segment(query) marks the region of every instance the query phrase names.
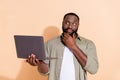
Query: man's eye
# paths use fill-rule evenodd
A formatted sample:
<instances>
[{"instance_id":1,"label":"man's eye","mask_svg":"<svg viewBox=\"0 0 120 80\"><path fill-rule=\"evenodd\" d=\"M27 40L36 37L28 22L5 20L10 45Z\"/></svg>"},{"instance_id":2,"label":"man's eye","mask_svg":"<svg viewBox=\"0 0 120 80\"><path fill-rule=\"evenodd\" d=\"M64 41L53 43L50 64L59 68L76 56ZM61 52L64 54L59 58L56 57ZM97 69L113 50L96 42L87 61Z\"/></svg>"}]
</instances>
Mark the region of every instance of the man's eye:
<instances>
[{"instance_id":1,"label":"man's eye","mask_svg":"<svg viewBox=\"0 0 120 80\"><path fill-rule=\"evenodd\" d=\"M74 23L72 24L75 26L78 24Z\"/></svg>"},{"instance_id":2,"label":"man's eye","mask_svg":"<svg viewBox=\"0 0 120 80\"><path fill-rule=\"evenodd\" d=\"M66 22L66 24L69 24L69 22Z\"/></svg>"}]
</instances>

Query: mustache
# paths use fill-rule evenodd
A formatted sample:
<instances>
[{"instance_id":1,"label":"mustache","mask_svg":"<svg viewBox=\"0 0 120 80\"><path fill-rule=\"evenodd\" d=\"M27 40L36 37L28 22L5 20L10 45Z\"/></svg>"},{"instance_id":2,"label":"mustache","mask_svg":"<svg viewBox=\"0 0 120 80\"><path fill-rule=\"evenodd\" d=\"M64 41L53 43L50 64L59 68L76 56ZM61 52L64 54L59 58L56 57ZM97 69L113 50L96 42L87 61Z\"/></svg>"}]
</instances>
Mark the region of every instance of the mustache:
<instances>
[{"instance_id":1,"label":"mustache","mask_svg":"<svg viewBox=\"0 0 120 80\"><path fill-rule=\"evenodd\" d=\"M65 30L64 28L65 33L68 29L70 29L74 32L76 31L70 28L66 28Z\"/></svg>"},{"instance_id":2,"label":"mustache","mask_svg":"<svg viewBox=\"0 0 120 80\"><path fill-rule=\"evenodd\" d=\"M76 34L77 30L74 30L70 28L67 28L62 31L67 32L68 29L71 29L72 31L71 35L70 33L69 35L73 36L74 32L76 35L77 33Z\"/></svg>"}]
</instances>

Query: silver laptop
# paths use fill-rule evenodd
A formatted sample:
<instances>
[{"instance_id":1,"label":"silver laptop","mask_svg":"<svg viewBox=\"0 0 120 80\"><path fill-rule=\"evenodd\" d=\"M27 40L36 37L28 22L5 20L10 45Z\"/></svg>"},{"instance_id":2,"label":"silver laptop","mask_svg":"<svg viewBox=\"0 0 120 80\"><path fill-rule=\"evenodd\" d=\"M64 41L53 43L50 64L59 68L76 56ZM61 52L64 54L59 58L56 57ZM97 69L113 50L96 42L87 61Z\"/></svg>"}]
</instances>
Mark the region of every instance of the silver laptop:
<instances>
[{"instance_id":1,"label":"silver laptop","mask_svg":"<svg viewBox=\"0 0 120 80\"><path fill-rule=\"evenodd\" d=\"M45 56L44 41L43 36L33 36L19 35L14 35L15 44L16 48L17 56L19 58L29 58L27 57L31 54L35 54L36 56L39 60L45 60Z\"/></svg>"}]
</instances>

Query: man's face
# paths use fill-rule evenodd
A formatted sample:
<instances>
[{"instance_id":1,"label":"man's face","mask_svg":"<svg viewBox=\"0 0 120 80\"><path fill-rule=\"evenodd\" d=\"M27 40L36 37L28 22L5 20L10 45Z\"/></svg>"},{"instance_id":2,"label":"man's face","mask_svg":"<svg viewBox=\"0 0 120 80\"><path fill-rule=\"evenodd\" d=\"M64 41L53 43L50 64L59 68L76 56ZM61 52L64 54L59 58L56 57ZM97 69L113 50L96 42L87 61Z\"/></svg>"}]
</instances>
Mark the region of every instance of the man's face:
<instances>
[{"instance_id":1,"label":"man's face","mask_svg":"<svg viewBox=\"0 0 120 80\"><path fill-rule=\"evenodd\" d=\"M63 34L64 32L69 34L72 35L74 34L72 33L77 33L78 28L79 24L79 21L77 17L73 15L67 15L63 21L62 26Z\"/></svg>"}]
</instances>

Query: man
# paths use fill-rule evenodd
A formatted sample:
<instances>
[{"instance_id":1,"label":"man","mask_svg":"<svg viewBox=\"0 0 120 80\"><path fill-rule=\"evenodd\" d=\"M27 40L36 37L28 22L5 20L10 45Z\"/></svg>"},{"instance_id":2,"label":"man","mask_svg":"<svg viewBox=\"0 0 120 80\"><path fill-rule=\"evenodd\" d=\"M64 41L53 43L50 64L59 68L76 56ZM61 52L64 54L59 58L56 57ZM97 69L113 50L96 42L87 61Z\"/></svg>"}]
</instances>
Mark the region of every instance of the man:
<instances>
[{"instance_id":1,"label":"man","mask_svg":"<svg viewBox=\"0 0 120 80\"><path fill-rule=\"evenodd\" d=\"M38 66L38 71L41 73L50 75L49 76L49 80L87 80L86 73L87 75L87 71L88 72L92 74L95 74L97 72L98 68L98 61L96 52L96 48L93 42L92 41L82 37L77 34L77 32L79 25L79 20L80 22L78 15L77 15L74 13L69 13L65 14L63 19L62 26L63 33L59 36L49 41L45 44L46 56L47 57L52 58L44 61L41 61L36 58L34 54L31 54L27 60L27 62L31 64L31 65Z\"/></svg>"}]
</instances>

